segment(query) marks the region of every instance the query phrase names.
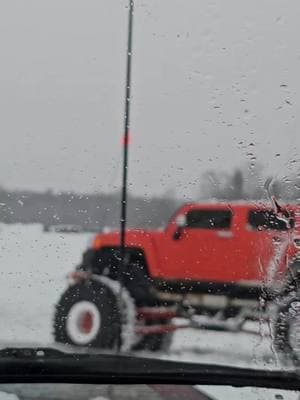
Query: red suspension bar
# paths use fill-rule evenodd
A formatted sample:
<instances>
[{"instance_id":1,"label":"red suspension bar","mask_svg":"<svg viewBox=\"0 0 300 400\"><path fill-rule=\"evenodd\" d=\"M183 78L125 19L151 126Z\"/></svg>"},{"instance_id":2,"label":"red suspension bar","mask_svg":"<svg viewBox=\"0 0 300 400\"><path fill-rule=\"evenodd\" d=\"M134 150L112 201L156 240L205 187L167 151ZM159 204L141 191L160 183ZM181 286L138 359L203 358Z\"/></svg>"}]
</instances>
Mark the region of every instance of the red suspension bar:
<instances>
[{"instance_id":1,"label":"red suspension bar","mask_svg":"<svg viewBox=\"0 0 300 400\"><path fill-rule=\"evenodd\" d=\"M141 307L137 309L137 319L140 320L146 320L150 321L157 320L166 320L178 317L177 311L174 309L167 308L163 307Z\"/></svg>"}]
</instances>

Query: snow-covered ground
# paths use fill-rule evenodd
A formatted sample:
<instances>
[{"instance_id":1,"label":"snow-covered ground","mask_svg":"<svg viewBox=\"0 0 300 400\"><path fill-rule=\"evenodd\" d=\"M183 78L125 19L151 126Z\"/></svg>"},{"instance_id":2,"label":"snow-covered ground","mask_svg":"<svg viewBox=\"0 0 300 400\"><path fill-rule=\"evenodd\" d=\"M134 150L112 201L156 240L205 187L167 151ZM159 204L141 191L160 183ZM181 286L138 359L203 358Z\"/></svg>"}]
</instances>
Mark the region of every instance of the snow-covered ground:
<instances>
[{"instance_id":1,"label":"snow-covered ground","mask_svg":"<svg viewBox=\"0 0 300 400\"><path fill-rule=\"evenodd\" d=\"M0 313L1 319L0 342L7 341L22 341L48 343L53 341L51 331L53 307L59 298L66 285L66 275L80 260L82 252L86 247L89 235L85 234L75 234L43 233L41 225L2 225L0 227L0 274L1 278L0 295Z\"/></svg>"},{"instance_id":2,"label":"snow-covered ground","mask_svg":"<svg viewBox=\"0 0 300 400\"><path fill-rule=\"evenodd\" d=\"M66 276L80 260L82 253L90 239L90 234L79 234L43 233L41 225L0 225L0 315L1 319L0 344L4 345L16 342L20 343L38 343L45 345L53 344L52 329L52 318L54 306L67 284ZM264 366L275 367L276 363L269 338L256 335L241 333L236 334L220 332L183 330L176 333L170 354L161 357L187 361L220 363L232 365L260 367Z\"/></svg>"}]
</instances>

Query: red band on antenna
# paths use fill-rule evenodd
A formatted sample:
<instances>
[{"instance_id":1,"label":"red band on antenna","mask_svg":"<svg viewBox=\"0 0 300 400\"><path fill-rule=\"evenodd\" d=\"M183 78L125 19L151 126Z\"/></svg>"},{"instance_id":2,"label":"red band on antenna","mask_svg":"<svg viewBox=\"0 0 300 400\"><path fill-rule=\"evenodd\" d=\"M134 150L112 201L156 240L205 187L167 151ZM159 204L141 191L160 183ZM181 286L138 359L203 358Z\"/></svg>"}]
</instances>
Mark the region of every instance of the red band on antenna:
<instances>
[{"instance_id":1,"label":"red band on antenna","mask_svg":"<svg viewBox=\"0 0 300 400\"><path fill-rule=\"evenodd\" d=\"M131 142L132 138L131 133L129 133L127 139L125 135L123 136L121 141L123 146L125 146L131 144Z\"/></svg>"}]
</instances>

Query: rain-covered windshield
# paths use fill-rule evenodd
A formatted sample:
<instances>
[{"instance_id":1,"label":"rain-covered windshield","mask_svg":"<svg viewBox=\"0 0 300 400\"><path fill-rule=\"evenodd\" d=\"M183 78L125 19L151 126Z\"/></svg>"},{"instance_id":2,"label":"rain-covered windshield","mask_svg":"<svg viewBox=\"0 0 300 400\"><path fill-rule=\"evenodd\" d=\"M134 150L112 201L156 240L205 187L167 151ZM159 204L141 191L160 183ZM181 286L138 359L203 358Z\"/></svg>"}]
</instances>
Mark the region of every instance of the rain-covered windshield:
<instances>
[{"instance_id":1,"label":"rain-covered windshield","mask_svg":"<svg viewBox=\"0 0 300 400\"><path fill-rule=\"evenodd\" d=\"M123 353L146 357L243 367L277 369L294 368L300 358L300 188L298 105L300 100L299 3L295 1L269 0L236 1L126 0L28 0L24 2L9 1L1 4L0 23L1 72L0 77L1 130L0 167L0 295L0 347L31 345L81 351Z\"/></svg>"}]
</instances>

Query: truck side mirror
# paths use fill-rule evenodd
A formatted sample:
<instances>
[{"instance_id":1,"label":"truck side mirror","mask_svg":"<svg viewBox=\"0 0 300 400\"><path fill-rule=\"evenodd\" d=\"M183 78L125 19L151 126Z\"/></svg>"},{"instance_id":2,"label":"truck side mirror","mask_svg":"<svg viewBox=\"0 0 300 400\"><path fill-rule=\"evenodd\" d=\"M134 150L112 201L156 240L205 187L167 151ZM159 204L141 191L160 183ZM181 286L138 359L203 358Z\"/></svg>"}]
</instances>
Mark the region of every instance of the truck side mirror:
<instances>
[{"instance_id":1,"label":"truck side mirror","mask_svg":"<svg viewBox=\"0 0 300 400\"><path fill-rule=\"evenodd\" d=\"M182 234L182 231L183 229L186 225L186 216L183 214L179 214L176 218L175 223L176 221L176 229L173 235L173 239L175 240L179 240Z\"/></svg>"}]
</instances>

